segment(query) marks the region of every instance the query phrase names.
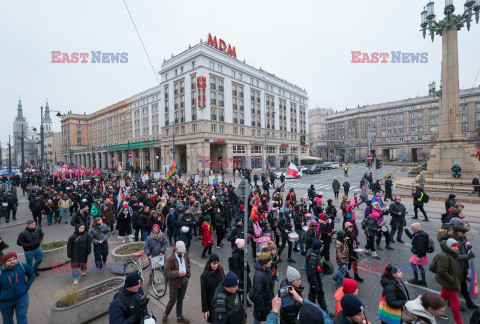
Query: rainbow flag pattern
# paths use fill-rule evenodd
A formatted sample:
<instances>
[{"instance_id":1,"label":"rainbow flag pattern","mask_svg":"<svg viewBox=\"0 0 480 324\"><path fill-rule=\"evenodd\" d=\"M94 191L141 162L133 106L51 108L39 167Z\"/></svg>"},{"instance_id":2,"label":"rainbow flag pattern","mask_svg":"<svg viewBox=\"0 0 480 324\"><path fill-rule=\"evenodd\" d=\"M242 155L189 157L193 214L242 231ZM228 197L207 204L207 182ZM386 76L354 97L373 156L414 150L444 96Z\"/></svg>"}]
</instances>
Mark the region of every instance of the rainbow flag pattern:
<instances>
[{"instance_id":1,"label":"rainbow flag pattern","mask_svg":"<svg viewBox=\"0 0 480 324\"><path fill-rule=\"evenodd\" d=\"M218 181L218 179L213 173L212 176L213 186L217 185Z\"/></svg>"},{"instance_id":2,"label":"rainbow flag pattern","mask_svg":"<svg viewBox=\"0 0 480 324\"><path fill-rule=\"evenodd\" d=\"M175 160L174 160L171 167L170 168L165 177L165 180L169 180L173 175L175 172L176 167L176 163Z\"/></svg>"},{"instance_id":3,"label":"rainbow flag pattern","mask_svg":"<svg viewBox=\"0 0 480 324\"><path fill-rule=\"evenodd\" d=\"M380 299L379 303L378 318L383 321L389 324L401 324L401 315L402 311L401 309L391 308L387 303L384 296L381 296Z\"/></svg>"}]
</instances>

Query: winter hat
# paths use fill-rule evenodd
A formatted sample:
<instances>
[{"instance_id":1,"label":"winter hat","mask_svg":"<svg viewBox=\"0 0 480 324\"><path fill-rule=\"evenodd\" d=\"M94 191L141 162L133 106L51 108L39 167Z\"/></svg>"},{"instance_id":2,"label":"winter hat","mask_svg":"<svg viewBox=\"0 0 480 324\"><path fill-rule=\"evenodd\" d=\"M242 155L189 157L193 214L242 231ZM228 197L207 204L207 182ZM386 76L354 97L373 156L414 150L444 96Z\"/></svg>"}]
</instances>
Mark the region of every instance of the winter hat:
<instances>
[{"instance_id":1,"label":"winter hat","mask_svg":"<svg viewBox=\"0 0 480 324\"><path fill-rule=\"evenodd\" d=\"M273 250L277 250L277 247L275 243L271 240L269 240L267 244L268 246L268 251L271 252Z\"/></svg>"},{"instance_id":2,"label":"winter hat","mask_svg":"<svg viewBox=\"0 0 480 324\"><path fill-rule=\"evenodd\" d=\"M271 261L272 261L272 257L271 257L270 253L266 252L261 252L259 256L259 262L262 266L266 264Z\"/></svg>"},{"instance_id":3,"label":"winter hat","mask_svg":"<svg viewBox=\"0 0 480 324\"><path fill-rule=\"evenodd\" d=\"M370 217L374 218L378 218L379 216L379 214L375 212L374 211L371 215L370 213Z\"/></svg>"},{"instance_id":4,"label":"winter hat","mask_svg":"<svg viewBox=\"0 0 480 324\"><path fill-rule=\"evenodd\" d=\"M244 246L244 239L239 239L238 237L235 241L235 243L238 249L242 249Z\"/></svg>"},{"instance_id":5,"label":"winter hat","mask_svg":"<svg viewBox=\"0 0 480 324\"><path fill-rule=\"evenodd\" d=\"M455 225L452 227L453 231L459 232L463 232L466 233L470 230L469 229L463 226L459 225Z\"/></svg>"},{"instance_id":6,"label":"winter hat","mask_svg":"<svg viewBox=\"0 0 480 324\"><path fill-rule=\"evenodd\" d=\"M457 195L451 194L449 195L449 199L454 199L456 196Z\"/></svg>"},{"instance_id":7,"label":"winter hat","mask_svg":"<svg viewBox=\"0 0 480 324\"><path fill-rule=\"evenodd\" d=\"M259 220L259 216L257 215L253 215L252 218L254 222L258 222Z\"/></svg>"},{"instance_id":8,"label":"winter hat","mask_svg":"<svg viewBox=\"0 0 480 324\"><path fill-rule=\"evenodd\" d=\"M128 288L136 286L142 283L142 279L137 271L136 271L127 275L126 279L125 280L125 288Z\"/></svg>"},{"instance_id":9,"label":"winter hat","mask_svg":"<svg viewBox=\"0 0 480 324\"><path fill-rule=\"evenodd\" d=\"M318 204L318 203L321 199L322 198L316 197L313 199L314 202Z\"/></svg>"},{"instance_id":10,"label":"winter hat","mask_svg":"<svg viewBox=\"0 0 480 324\"><path fill-rule=\"evenodd\" d=\"M234 272L230 271L225 275L225 277L223 280L223 286L227 288L229 288L237 286L239 283L239 279L237 275Z\"/></svg>"},{"instance_id":11,"label":"winter hat","mask_svg":"<svg viewBox=\"0 0 480 324\"><path fill-rule=\"evenodd\" d=\"M319 223L315 220L311 220L309 226L317 226L318 224Z\"/></svg>"},{"instance_id":12,"label":"winter hat","mask_svg":"<svg viewBox=\"0 0 480 324\"><path fill-rule=\"evenodd\" d=\"M218 255L214 253L210 255L208 262L209 263L215 262L219 262L220 260Z\"/></svg>"},{"instance_id":13,"label":"winter hat","mask_svg":"<svg viewBox=\"0 0 480 324\"><path fill-rule=\"evenodd\" d=\"M297 279L301 277L299 271L294 268L288 265L286 275L287 281L291 283L292 282Z\"/></svg>"},{"instance_id":14,"label":"winter hat","mask_svg":"<svg viewBox=\"0 0 480 324\"><path fill-rule=\"evenodd\" d=\"M176 245L176 249L181 253L185 253L186 251L185 243L182 241L177 241Z\"/></svg>"},{"instance_id":15,"label":"winter hat","mask_svg":"<svg viewBox=\"0 0 480 324\"><path fill-rule=\"evenodd\" d=\"M235 221L235 223L241 222L242 221L242 217L240 216L236 216Z\"/></svg>"},{"instance_id":16,"label":"winter hat","mask_svg":"<svg viewBox=\"0 0 480 324\"><path fill-rule=\"evenodd\" d=\"M17 254L14 252L10 252L6 254L3 257L3 263L6 263L9 259L14 257L17 258Z\"/></svg>"},{"instance_id":17,"label":"winter hat","mask_svg":"<svg viewBox=\"0 0 480 324\"><path fill-rule=\"evenodd\" d=\"M346 201L348 198L345 194L344 196L343 194L342 199Z\"/></svg>"},{"instance_id":18,"label":"winter hat","mask_svg":"<svg viewBox=\"0 0 480 324\"><path fill-rule=\"evenodd\" d=\"M363 310L363 305L359 299L355 296L351 294L346 294L342 297L341 302L341 306L343 310L343 315L346 317L352 317L362 312Z\"/></svg>"},{"instance_id":19,"label":"winter hat","mask_svg":"<svg viewBox=\"0 0 480 324\"><path fill-rule=\"evenodd\" d=\"M211 221L211 217L208 215L206 215L204 219L205 219L206 222L210 222Z\"/></svg>"},{"instance_id":20,"label":"winter hat","mask_svg":"<svg viewBox=\"0 0 480 324\"><path fill-rule=\"evenodd\" d=\"M242 204L240 204L240 210L243 211L244 211L244 207L246 207Z\"/></svg>"},{"instance_id":21,"label":"winter hat","mask_svg":"<svg viewBox=\"0 0 480 324\"><path fill-rule=\"evenodd\" d=\"M312 304L305 304L301 309L299 315L299 323L306 324L321 324L325 323L324 320L323 314L319 307L317 307Z\"/></svg>"},{"instance_id":22,"label":"winter hat","mask_svg":"<svg viewBox=\"0 0 480 324\"><path fill-rule=\"evenodd\" d=\"M144 205L141 201L139 204L140 207L144 207Z\"/></svg>"},{"instance_id":23,"label":"winter hat","mask_svg":"<svg viewBox=\"0 0 480 324\"><path fill-rule=\"evenodd\" d=\"M323 244L321 240L314 240L312 243L311 248L315 251L320 250L322 248Z\"/></svg>"},{"instance_id":24,"label":"winter hat","mask_svg":"<svg viewBox=\"0 0 480 324\"><path fill-rule=\"evenodd\" d=\"M344 228L346 229L351 226L352 226L354 225L350 222L345 222Z\"/></svg>"},{"instance_id":25,"label":"winter hat","mask_svg":"<svg viewBox=\"0 0 480 324\"><path fill-rule=\"evenodd\" d=\"M126 202L123 206L123 209L129 209L129 206Z\"/></svg>"},{"instance_id":26,"label":"winter hat","mask_svg":"<svg viewBox=\"0 0 480 324\"><path fill-rule=\"evenodd\" d=\"M452 238L449 238L446 243L447 247L450 249L454 246L460 247L458 246L460 246L458 241Z\"/></svg>"},{"instance_id":27,"label":"winter hat","mask_svg":"<svg viewBox=\"0 0 480 324\"><path fill-rule=\"evenodd\" d=\"M158 224L154 224L152 227L152 233L155 234L159 234L161 230L160 229L159 225Z\"/></svg>"},{"instance_id":28,"label":"winter hat","mask_svg":"<svg viewBox=\"0 0 480 324\"><path fill-rule=\"evenodd\" d=\"M358 288L358 283L354 280L349 278L345 278L343 281L342 286L345 294L353 294Z\"/></svg>"}]
</instances>

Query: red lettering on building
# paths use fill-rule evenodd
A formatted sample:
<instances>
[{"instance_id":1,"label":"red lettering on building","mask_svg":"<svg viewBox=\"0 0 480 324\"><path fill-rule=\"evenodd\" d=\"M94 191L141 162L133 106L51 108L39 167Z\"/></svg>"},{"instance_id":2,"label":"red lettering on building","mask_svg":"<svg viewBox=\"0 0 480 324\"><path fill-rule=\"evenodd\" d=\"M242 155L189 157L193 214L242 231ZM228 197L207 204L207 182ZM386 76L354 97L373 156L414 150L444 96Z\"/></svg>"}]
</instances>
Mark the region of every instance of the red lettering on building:
<instances>
[{"instance_id":1,"label":"red lettering on building","mask_svg":"<svg viewBox=\"0 0 480 324\"><path fill-rule=\"evenodd\" d=\"M281 144L281 146L288 147L290 145L288 144Z\"/></svg>"},{"instance_id":2,"label":"red lettering on building","mask_svg":"<svg viewBox=\"0 0 480 324\"><path fill-rule=\"evenodd\" d=\"M218 143L226 143L226 140L216 140L213 142Z\"/></svg>"},{"instance_id":3,"label":"red lettering on building","mask_svg":"<svg viewBox=\"0 0 480 324\"><path fill-rule=\"evenodd\" d=\"M205 108L206 106L206 77L199 76L198 78L197 76L197 88L198 92L197 99L197 106L200 108Z\"/></svg>"},{"instance_id":4,"label":"red lettering on building","mask_svg":"<svg viewBox=\"0 0 480 324\"><path fill-rule=\"evenodd\" d=\"M230 55L236 58L236 51L234 46L232 47L229 43L227 47L227 45L224 40L223 40L219 38L217 44L217 40L216 36L212 37L210 33L209 33L207 41L207 44L223 52L225 52Z\"/></svg>"}]
</instances>

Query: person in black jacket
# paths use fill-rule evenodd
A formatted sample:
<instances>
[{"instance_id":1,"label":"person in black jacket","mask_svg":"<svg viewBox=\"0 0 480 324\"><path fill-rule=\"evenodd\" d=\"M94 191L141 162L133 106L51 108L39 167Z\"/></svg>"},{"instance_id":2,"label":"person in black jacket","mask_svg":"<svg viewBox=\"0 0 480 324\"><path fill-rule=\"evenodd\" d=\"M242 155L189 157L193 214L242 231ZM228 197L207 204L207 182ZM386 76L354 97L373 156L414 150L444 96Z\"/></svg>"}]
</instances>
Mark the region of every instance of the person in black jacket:
<instances>
[{"instance_id":1,"label":"person in black jacket","mask_svg":"<svg viewBox=\"0 0 480 324\"><path fill-rule=\"evenodd\" d=\"M42 214L44 211L44 203L40 200L41 196L37 194L37 195L34 196L34 200L29 203L29 208L32 213L33 218L40 228L41 227L43 226L41 224L42 220Z\"/></svg>"},{"instance_id":2,"label":"person in black jacket","mask_svg":"<svg viewBox=\"0 0 480 324\"><path fill-rule=\"evenodd\" d=\"M414 219L418 219L418 211L419 209L422 213L424 217L424 221L429 221L429 220L423 207L424 205L424 200L425 194L423 188L422 189L419 185L415 186L416 190L412 192L413 200L414 212L414 216L410 218Z\"/></svg>"},{"instance_id":3,"label":"person in black jacket","mask_svg":"<svg viewBox=\"0 0 480 324\"><path fill-rule=\"evenodd\" d=\"M454 194L450 194L448 198L445 202L445 207L446 213L448 213L450 208L453 208L456 203L456 196Z\"/></svg>"},{"instance_id":4,"label":"person in black jacket","mask_svg":"<svg viewBox=\"0 0 480 324\"><path fill-rule=\"evenodd\" d=\"M345 194L348 198L348 194L350 189L350 184L347 178L342 185L344 190L344 196Z\"/></svg>"},{"instance_id":5,"label":"person in black jacket","mask_svg":"<svg viewBox=\"0 0 480 324\"><path fill-rule=\"evenodd\" d=\"M333 227L334 227L335 221L336 216L337 218L337 210L333 203L333 201L332 199L328 199L327 202L327 207L326 207L324 212L329 215L333 223Z\"/></svg>"},{"instance_id":6,"label":"person in black jacket","mask_svg":"<svg viewBox=\"0 0 480 324\"><path fill-rule=\"evenodd\" d=\"M253 176L253 179L255 187L257 187L257 183L259 179L259 178L256 172L255 172Z\"/></svg>"},{"instance_id":7,"label":"person in black jacket","mask_svg":"<svg viewBox=\"0 0 480 324\"><path fill-rule=\"evenodd\" d=\"M235 241L235 246L232 252L232 256L228 259L229 266L229 270L233 272L238 276L239 280L239 290L238 292L239 296L245 298L247 295L247 293L244 293L244 282L245 278L244 273L244 239L237 238ZM249 275L250 273L250 267L247 261L247 290L249 291L252 285L251 280ZM251 307L250 303L247 298L247 306ZM243 298L242 301L243 304Z\"/></svg>"},{"instance_id":8,"label":"person in black jacket","mask_svg":"<svg viewBox=\"0 0 480 324\"><path fill-rule=\"evenodd\" d=\"M78 281L80 277L80 271L82 276L86 274L87 270L88 255L91 253L91 237L87 231L85 225L81 224L76 228L74 233L69 237L67 244L67 255L70 260L71 258L72 277L74 281L74 285L78 284Z\"/></svg>"},{"instance_id":9,"label":"person in black jacket","mask_svg":"<svg viewBox=\"0 0 480 324\"><path fill-rule=\"evenodd\" d=\"M80 206L80 210L74 214L71 220L70 224L76 228L80 225L85 225L86 229L85 229L88 233L90 226L90 215L88 211L88 205L87 205L83 203Z\"/></svg>"},{"instance_id":10,"label":"person in black jacket","mask_svg":"<svg viewBox=\"0 0 480 324\"><path fill-rule=\"evenodd\" d=\"M407 227L404 228L406 235L412 240L411 245L411 251L413 255L410 260L410 262L414 275L414 279L407 280L409 283L419 285L426 286L425 270L424 268L428 263L426 255L429 244L429 235L421 229L420 223L412 223L411 226L412 233L409 232ZM418 274L417 267L420 272L422 280L418 280Z\"/></svg>"},{"instance_id":11,"label":"person in black jacket","mask_svg":"<svg viewBox=\"0 0 480 324\"><path fill-rule=\"evenodd\" d=\"M394 264L388 264L385 269L381 279L381 284L383 288L382 296L385 297L386 302L389 307L402 310L404 306L410 299L410 297L407 288L402 280L403 273L401 271L400 267Z\"/></svg>"},{"instance_id":12,"label":"person in black jacket","mask_svg":"<svg viewBox=\"0 0 480 324\"><path fill-rule=\"evenodd\" d=\"M270 268L272 261L271 255L267 252L261 252L255 266L255 270L253 281L252 292L250 296L254 305L253 319L252 323L258 323L262 321L265 321L272 308L272 300L274 297L274 280L270 272Z\"/></svg>"},{"instance_id":13,"label":"person in black jacket","mask_svg":"<svg viewBox=\"0 0 480 324\"><path fill-rule=\"evenodd\" d=\"M203 272L200 277L201 290L201 294L202 312L204 315L205 320L209 323L213 323L212 309L213 303L213 298L218 287L223 280L225 276L224 269L220 264L218 255L214 254L211 254Z\"/></svg>"},{"instance_id":14,"label":"person in black jacket","mask_svg":"<svg viewBox=\"0 0 480 324\"><path fill-rule=\"evenodd\" d=\"M7 211L6 220L7 224L9 222L10 214L11 212L13 220L16 220L16 216L18 204L18 199L16 195L17 194L13 195L12 194L9 190L6 195L6 202L8 203L8 207Z\"/></svg>"},{"instance_id":15,"label":"person in black jacket","mask_svg":"<svg viewBox=\"0 0 480 324\"><path fill-rule=\"evenodd\" d=\"M388 197L391 201L395 201L394 200L392 196L393 183L391 179L391 176L388 176L384 183L385 189L385 194L384 201L386 202Z\"/></svg>"},{"instance_id":16,"label":"person in black jacket","mask_svg":"<svg viewBox=\"0 0 480 324\"><path fill-rule=\"evenodd\" d=\"M227 240L231 242L231 246L233 250L235 247L235 240L238 238L244 239L244 235L243 217L243 212L239 210L239 212L237 212L237 216L235 218L235 224L231 226L231 227L228 232L227 236Z\"/></svg>"},{"instance_id":17,"label":"person in black jacket","mask_svg":"<svg viewBox=\"0 0 480 324\"><path fill-rule=\"evenodd\" d=\"M279 262L281 262L281 254L285 247L288 242L288 262L295 263L295 260L292 259L292 246L293 246L292 242L288 240L288 234L293 231L293 229L290 222L289 211L284 211L286 212L282 213L279 219L278 226L281 235L282 241L281 245L278 251L278 257L280 258Z\"/></svg>"},{"instance_id":18,"label":"person in black jacket","mask_svg":"<svg viewBox=\"0 0 480 324\"><path fill-rule=\"evenodd\" d=\"M404 241L400 239L403 233L403 228L405 224L405 216L406 210L405 206L401 202L401 198L397 195L395 198L395 202L391 203L389 207L389 212L392 217L390 224L391 225L390 240L393 243L395 243L394 236L397 231L397 241L400 243L404 243Z\"/></svg>"},{"instance_id":19,"label":"person in black jacket","mask_svg":"<svg viewBox=\"0 0 480 324\"><path fill-rule=\"evenodd\" d=\"M40 246L44 238L44 234L41 228L36 226L36 222L33 220L27 220L27 226L19 235L17 239L17 245L23 247L27 265L28 264L31 266L35 272L36 276L40 276L37 270L43 259L43 252ZM35 264L33 264L33 258L35 258Z\"/></svg>"},{"instance_id":20,"label":"person in black jacket","mask_svg":"<svg viewBox=\"0 0 480 324\"><path fill-rule=\"evenodd\" d=\"M153 225L152 222L150 215L150 209L147 205L143 208L143 212L138 215L137 216L137 223L139 227L141 234L142 240L145 241L148 237L150 233L150 231Z\"/></svg>"},{"instance_id":21,"label":"person in black jacket","mask_svg":"<svg viewBox=\"0 0 480 324\"><path fill-rule=\"evenodd\" d=\"M477 194L477 192L480 196L480 191L479 189L480 183L478 175L475 175L475 176L472 181L473 190L471 194L469 195L473 194Z\"/></svg>"},{"instance_id":22,"label":"person in black jacket","mask_svg":"<svg viewBox=\"0 0 480 324\"><path fill-rule=\"evenodd\" d=\"M144 315L148 313L147 304L149 299L141 299L144 294L142 288L143 281L138 272L132 272L125 278L125 284L115 296L109 307L109 324L126 323L138 324L143 323Z\"/></svg>"},{"instance_id":23,"label":"person in black jacket","mask_svg":"<svg viewBox=\"0 0 480 324\"><path fill-rule=\"evenodd\" d=\"M223 247L223 245L222 241L225 235L225 222L224 211L219 207L214 209L215 227L215 229L217 237L217 242L216 247L219 248Z\"/></svg>"},{"instance_id":24,"label":"person in black jacket","mask_svg":"<svg viewBox=\"0 0 480 324\"><path fill-rule=\"evenodd\" d=\"M307 279L310 286L308 298L312 303L316 303L317 301L321 308L327 313L328 313L323 286L322 279L323 275L321 272L321 257L320 252L324 246L320 240L315 240L312 244L310 249L307 251L306 260L306 267Z\"/></svg>"},{"instance_id":25,"label":"person in black jacket","mask_svg":"<svg viewBox=\"0 0 480 324\"><path fill-rule=\"evenodd\" d=\"M293 288L301 298L304 288L301 284L301 277L299 272L294 268L288 265L286 273L286 277L280 284L280 288L283 288L289 286ZM295 323L301 308L302 308L302 304L295 300L292 305L281 308L280 317L280 324L286 324Z\"/></svg>"},{"instance_id":26,"label":"person in black jacket","mask_svg":"<svg viewBox=\"0 0 480 324\"><path fill-rule=\"evenodd\" d=\"M293 214L293 218L295 231L299 236L299 240L295 243L293 247L293 251L297 252L301 252L301 255L305 256L305 249L304 245L302 241L303 227L305 224L305 220L304 213L301 211L300 204L296 204L295 206L295 210ZM298 245L300 245L300 250L298 250Z\"/></svg>"}]
</instances>

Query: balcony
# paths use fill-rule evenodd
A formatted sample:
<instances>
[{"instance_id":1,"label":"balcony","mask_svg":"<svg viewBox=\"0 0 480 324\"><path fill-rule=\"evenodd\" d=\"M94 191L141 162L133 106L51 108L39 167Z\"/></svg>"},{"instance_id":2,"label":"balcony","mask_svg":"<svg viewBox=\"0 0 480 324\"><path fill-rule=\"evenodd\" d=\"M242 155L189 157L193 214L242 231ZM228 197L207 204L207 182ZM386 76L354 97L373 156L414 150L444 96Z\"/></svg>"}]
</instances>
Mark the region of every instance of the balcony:
<instances>
[{"instance_id":1,"label":"balcony","mask_svg":"<svg viewBox=\"0 0 480 324\"><path fill-rule=\"evenodd\" d=\"M244 107L242 104L239 109L242 111L244 111Z\"/></svg>"},{"instance_id":2,"label":"balcony","mask_svg":"<svg viewBox=\"0 0 480 324\"><path fill-rule=\"evenodd\" d=\"M196 98L195 98L191 100L191 104L194 105L196 104Z\"/></svg>"},{"instance_id":3,"label":"balcony","mask_svg":"<svg viewBox=\"0 0 480 324\"><path fill-rule=\"evenodd\" d=\"M224 101L219 101L219 106L224 107Z\"/></svg>"},{"instance_id":4,"label":"balcony","mask_svg":"<svg viewBox=\"0 0 480 324\"><path fill-rule=\"evenodd\" d=\"M251 109L251 113L254 114L255 114L255 109Z\"/></svg>"},{"instance_id":5,"label":"balcony","mask_svg":"<svg viewBox=\"0 0 480 324\"><path fill-rule=\"evenodd\" d=\"M238 123L238 119L237 118L233 118L233 123L237 124Z\"/></svg>"},{"instance_id":6,"label":"balcony","mask_svg":"<svg viewBox=\"0 0 480 324\"><path fill-rule=\"evenodd\" d=\"M192 121L198 120L197 119L197 115L196 114L192 114Z\"/></svg>"},{"instance_id":7,"label":"balcony","mask_svg":"<svg viewBox=\"0 0 480 324\"><path fill-rule=\"evenodd\" d=\"M182 102L181 103L180 107L183 108L184 108L185 104L186 103Z\"/></svg>"},{"instance_id":8,"label":"balcony","mask_svg":"<svg viewBox=\"0 0 480 324\"><path fill-rule=\"evenodd\" d=\"M183 123L185 122L185 117L181 117L180 122Z\"/></svg>"},{"instance_id":9,"label":"balcony","mask_svg":"<svg viewBox=\"0 0 480 324\"><path fill-rule=\"evenodd\" d=\"M210 86L212 90L215 90L216 89L216 85L212 83L211 84Z\"/></svg>"},{"instance_id":10,"label":"balcony","mask_svg":"<svg viewBox=\"0 0 480 324\"><path fill-rule=\"evenodd\" d=\"M219 91L222 92L224 91L224 87L223 86L219 86Z\"/></svg>"},{"instance_id":11,"label":"balcony","mask_svg":"<svg viewBox=\"0 0 480 324\"><path fill-rule=\"evenodd\" d=\"M211 99L211 103L212 105L216 105L216 99Z\"/></svg>"},{"instance_id":12,"label":"balcony","mask_svg":"<svg viewBox=\"0 0 480 324\"><path fill-rule=\"evenodd\" d=\"M257 110L257 114L260 115L261 115L261 111L259 110Z\"/></svg>"},{"instance_id":13,"label":"balcony","mask_svg":"<svg viewBox=\"0 0 480 324\"><path fill-rule=\"evenodd\" d=\"M244 97L244 93L242 92L239 93L239 94L242 99Z\"/></svg>"},{"instance_id":14,"label":"balcony","mask_svg":"<svg viewBox=\"0 0 480 324\"><path fill-rule=\"evenodd\" d=\"M260 97L257 97L257 102L260 103Z\"/></svg>"},{"instance_id":15,"label":"balcony","mask_svg":"<svg viewBox=\"0 0 480 324\"><path fill-rule=\"evenodd\" d=\"M216 121L217 120L217 116L215 114L211 114L211 120L215 120Z\"/></svg>"},{"instance_id":16,"label":"balcony","mask_svg":"<svg viewBox=\"0 0 480 324\"><path fill-rule=\"evenodd\" d=\"M236 90L232 90L232 95L235 96L237 95L237 91Z\"/></svg>"}]
</instances>

